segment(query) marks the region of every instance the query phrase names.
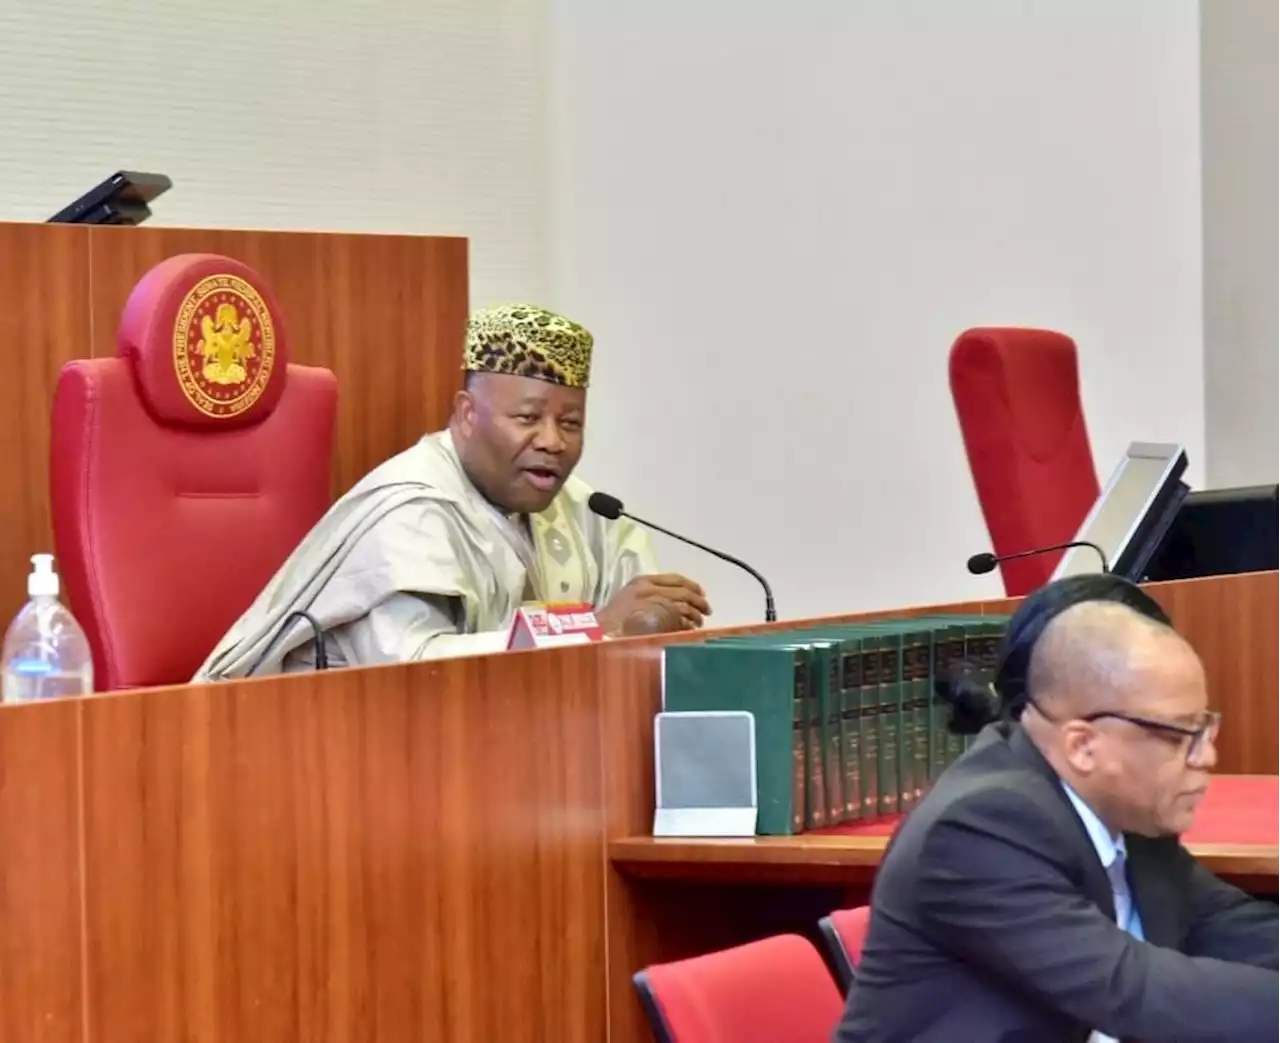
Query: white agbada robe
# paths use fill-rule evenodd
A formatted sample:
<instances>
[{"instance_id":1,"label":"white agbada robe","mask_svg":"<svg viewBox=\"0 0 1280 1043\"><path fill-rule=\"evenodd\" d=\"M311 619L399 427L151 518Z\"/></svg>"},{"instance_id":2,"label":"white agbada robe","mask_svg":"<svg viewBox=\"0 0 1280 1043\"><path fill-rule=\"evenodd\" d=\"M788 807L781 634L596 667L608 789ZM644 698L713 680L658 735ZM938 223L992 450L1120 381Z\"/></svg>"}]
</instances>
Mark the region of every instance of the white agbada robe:
<instances>
[{"instance_id":1,"label":"white agbada robe","mask_svg":"<svg viewBox=\"0 0 1280 1043\"><path fill-rule=\"evenodd\" d=\"M518 607L526 601L588 602L600 609L635 576L657 571L649 536L629 519L605 520L588 510L589 486L572 476L546 511L532 516L506 516L486 501L465 475L448 431L429 435L374 470L331 507L199 669L195 681L219 680L313 668L313 632L306 620L298 620L269 648L283 621L294 611L307 610L325 631L329 666L364 665L492 652L505 648L508 629Z\"/></svg>"}]
</instances>

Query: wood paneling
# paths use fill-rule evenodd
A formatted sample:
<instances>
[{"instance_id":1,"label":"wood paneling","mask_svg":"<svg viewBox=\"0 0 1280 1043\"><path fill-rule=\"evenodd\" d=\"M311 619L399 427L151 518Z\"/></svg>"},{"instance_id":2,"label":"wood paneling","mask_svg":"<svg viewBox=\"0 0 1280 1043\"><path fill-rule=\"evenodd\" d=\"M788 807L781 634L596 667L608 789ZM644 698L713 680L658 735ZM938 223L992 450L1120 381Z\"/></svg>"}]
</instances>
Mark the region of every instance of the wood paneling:
<instances>
[{"instance_id":1,"label":"wood paneling","mask_svg":"<svg viewBox=\"0 0 1280 1043\"><path fill-rule=\"evenodd\" d=\"M378 1041L515 1039L595 1043L605 1035L603 861L595 654L588 648L547 655L521 655L106 697L84 703L89 1024L93 1043L142 1040Z\"/></svg>"},{"instance_id":2,"label":"wood paneling","mask_svg":"<svg viewBox=\"0 0 1280 1043\"><path fill-rule=\"evenodd\" d=\"M1278 597L1280 593L1277 573L1271 572L1216 579L1206 579L1152 585L1148 588L1169 614L1176 628L1194 647L1204 663L1211 703L1224 713L1218 744L1218 772L1229 774L1276 774L1280 731L1280 681Z\"/></svg>"},{"instance_id":3,"label":"wood paneling","mask_svg":"<svg viewBox=\"0 0 1280 1043\"><path fill-rule=\"evenodd\" d=\"M61 702L38 706L10 706L0 713L0 1039L17 1043L59 1043L80 1038L82 1021L81 912L78 752L79 703Z\"/></svg>"},{"instance_id":4,"label":"wood paneling","mask_svg":"<svg viewBox=\"0 0 1280 1043\"><path fill-rule=\"evenodd\" d=\"M702 845L652 841L652 718L659 696L662 638L545 651L106 695L0 711L0 1037L7 1043L266 1040L290 1043L418 1040L648 1043L630 975L650 962L687 956L785 929L813 934L818 917L836 907L865 901L876 852L838 837ZM1240 667L1257 630L1249 621L1219 627L1213 613L1263 611L1268 579L1243 576L1159 592L1192 631L1211 671L1234 670L1240 699L1275 698L1276 679L1258 654ZM1275 886L1275 855L1218 842L1202 856L1253 888Z\"/></svg>"},{"instance_id":5,"label":"wood paneling","mask_svg":"<svg viewBox=\"0 0 1280 1043\"><path fill-rule=\"evenodd\" d=\"M5 434L6 450L0 457L0 501L5 504L4 520L0 524L0 616L6 626L25 599L25 577L30 572L29 555L53 550L49 509L48 476L51 401L58 371L66 361L89 354L89 278L86 229L73 227L0 223L0 344L8 361L0 385L0 424Z\"/></svg>"},{"instance_id":6,"label":"wood paneling","mask_svg":"<svg viewBox=\"0 0 1280 1043\"><path fill-rule=\"evenodd\" d=\"M292 361L325 367L335 372L339 387L339 417L334 470L335 493L342 493L374 466L446 422L458 386L467 306L467 243L463 238L103 227L90 230L94 355L114 355L116 323L132 288L148 269L172 255L191 252L213 252L236 258L258 271L275 293L284 317Z\"/></svg>"}]
</instances>

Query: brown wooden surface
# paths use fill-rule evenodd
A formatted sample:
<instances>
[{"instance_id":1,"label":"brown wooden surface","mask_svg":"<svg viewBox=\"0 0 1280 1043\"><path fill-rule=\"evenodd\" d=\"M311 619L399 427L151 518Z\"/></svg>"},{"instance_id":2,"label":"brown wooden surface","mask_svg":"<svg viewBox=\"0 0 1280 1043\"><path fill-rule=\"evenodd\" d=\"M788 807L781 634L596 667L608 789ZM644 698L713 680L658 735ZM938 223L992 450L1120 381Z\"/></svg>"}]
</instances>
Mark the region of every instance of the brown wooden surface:
<instances>
[{"instance_id":1,"label":"brown wooden surface","mask_svg":"<svg viewBox=\"0 0 1280 1043\"><path fill-rule=\"evenodd\" d=\"M178 689L158 689L27 707L0 707L0 753L8 770L0 794L0 821L6 835L0 908L0 1028L6 1043L29 1041L268 1040L285 1043L503 1039L595 1043L605 1037L602 792L598 756L597 650L586 648ZM77 756L77 727L83 731L83 762Z\"/></svg>"},{"instance_id":2,"label":"brown wooden surface","mask_svg":"<svg viewBox=\"0 0 1280 1043\"><path fill-rule=\"evenodd\" d=\"M727 839L681 839L638 836L611 841L608 848L611 861L629 875L659 879L694 879L725 883L732 882L852 885L869 881L886 848L889 837L802 835L790 837L766 837ZM1280 856L1275 845L1240 843L1188 843L1188 850L1220 877L1232 881L1270 876L1273 886L1280 871Z\"/></svg>"},{"instance_id":3,"label":"brown wooden surface","mask_svg":"<svg viewBox=\"0 0 1280 1043\"><path fill-rule=\"evenodd\" d=\"M215 252L235 257L258 270L279 300L293 361L331 368L339 382L339 412L333 473L335 495L346 490L368 470L445 422L458 382L467 307L467 242L460 238L0 223L0 336L9 347L10 371L0 385L0 415L8 427L9 449L0 465L0 496L8 507L0 528L0 619L9 620L24 600L29 555L52 549L48 501L49 416L58 369L70 359L114 354L115 331L125 300L138 279L155 263L180 252Z\"/></svg>"},{"instance_id":4,"label":"brown wooden surface","mask_svg":"<svg viewBox=\"0 0 1280 1043\"><path fill-rule=\"evenodd\" d=\"M83 1019L81 919L82 856L78 826L80 790L78 750L79 707L75 702L37 706L9 706L0 711L0 1040L22 1043L59 1043L80 1039Z\"/></svg>"},{"instance_id":5,"label":"brown wooden surface","mask_svg":"<svg viewBox=\"0 0 1280 1043\"><path fill-rule=\"evenodd\" d=\"M49 473L50 409L58 372L65 362L89 355L89 271L86 230L74 227L0 223L0 343L8 360L0 388L0 423L5 431L6 451L0 455L0 501L5 507L0 523L0 617L5 627L24 601L30 554L52 550L48 489Z\"/></svg>"},{"instance_id":6,"label":"brown wooden surface","mask_svg":"<svg viewBox=\"0 0 1280 1043\"><path fill-rule=\"evenodd\" d=\"M685 844L680 862L652 858L652 713L657 709L661 638L430 663L117 694L0 710L0 1038L7 1043L270 1040L280 1043L417 1040L644 1043L648 1037L629 978L639 967L788 929L812 934L825 912L865 901L872 853L799 837L799 856L778 842L760 843L774 852L725 883L735 844ZM1238 664L1254 626L1213 627L1200 599L1238 616L1275 587L1275 576L1234 578L1163 592L1210 662ZM1276 679L1249 672L1236 696L1275 700ZM1204 856L1241 869L1245 852L1218 850Z\"/></svg>"},{"instance_id":7,"label":"brown wooden surface","mask_svg":"<svg viewBox=\"0 0 1280 1043\"><path fill-rule=\"evenodd\" d=\"M1205 665L1211 703L1224 712L1218 743L1218 772L1225 774L1277 774L1280 716L1278 636L1280 629L1280 588L1275 571L1220 579L1206 579L1151 585L1149 589L1197 651Z\"/></svg>"}]
</instances>

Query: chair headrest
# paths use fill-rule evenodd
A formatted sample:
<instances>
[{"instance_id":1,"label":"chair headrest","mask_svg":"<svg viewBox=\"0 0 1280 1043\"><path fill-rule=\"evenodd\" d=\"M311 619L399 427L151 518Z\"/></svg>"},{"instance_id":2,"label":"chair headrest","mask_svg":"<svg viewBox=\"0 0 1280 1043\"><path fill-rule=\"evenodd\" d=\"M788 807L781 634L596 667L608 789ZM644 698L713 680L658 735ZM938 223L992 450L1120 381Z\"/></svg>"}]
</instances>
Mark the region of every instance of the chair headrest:
<instances>
[{"instance_id":1,"label":"chair headrest","mask_svg":"<svg viewBox=\"0 0 1280 1043\"><path fill-rule=\"evenodd\" d=\"M144 404L158 422L177 427L224 430L257 424L271 414L284 391L288 372L288 346L282 317L272 293L257 273L238 260L215 254L183 254L169 258L149 270L135 286L125 306L117 333L117 355L131 363Z\"/></svg>"}]
</instances>

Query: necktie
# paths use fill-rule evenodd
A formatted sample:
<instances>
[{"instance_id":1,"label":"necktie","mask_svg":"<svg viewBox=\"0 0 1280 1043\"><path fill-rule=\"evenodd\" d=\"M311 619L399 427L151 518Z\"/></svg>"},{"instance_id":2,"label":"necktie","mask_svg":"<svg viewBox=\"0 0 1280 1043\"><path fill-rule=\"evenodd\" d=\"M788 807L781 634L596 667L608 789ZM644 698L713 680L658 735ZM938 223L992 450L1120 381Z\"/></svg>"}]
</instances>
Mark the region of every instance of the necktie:
<instances>
[{"instance_id":1,"label":"necktie","mask_svg":"<svg viewBox=\"0 0 1280 1043\"><path fill-rule=\"evenodd\" d=\"M1107 869L1107 875L1113 891L1117 924L1124 930L1131 932L1131 923L1133 908L1133 902L1127 879L1126 868L1126 852L1120 849L1112 863Z\"/></svg>"},{"instance_id":2,"label":"necktie","mask_svg":"<svg viewBox=\"0 0 1280 1043\"><path fill-rule=\"evenodd\" d=\"M1117 923L1122 930L1132 933L1133 900L1128 884L1126 870L1126 853L1122 848L1117 850L1113 861L1105 870L1112 889ZM1096 1031L1089 1037L1089 1043L1116 1043L1115 1038Z\"/></svg>"}]
</instances>

